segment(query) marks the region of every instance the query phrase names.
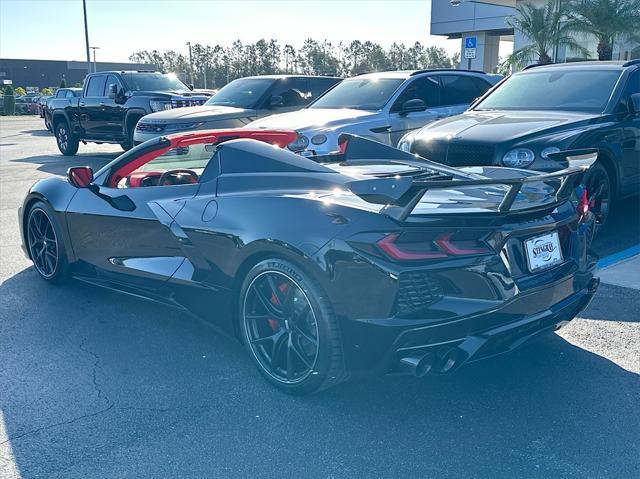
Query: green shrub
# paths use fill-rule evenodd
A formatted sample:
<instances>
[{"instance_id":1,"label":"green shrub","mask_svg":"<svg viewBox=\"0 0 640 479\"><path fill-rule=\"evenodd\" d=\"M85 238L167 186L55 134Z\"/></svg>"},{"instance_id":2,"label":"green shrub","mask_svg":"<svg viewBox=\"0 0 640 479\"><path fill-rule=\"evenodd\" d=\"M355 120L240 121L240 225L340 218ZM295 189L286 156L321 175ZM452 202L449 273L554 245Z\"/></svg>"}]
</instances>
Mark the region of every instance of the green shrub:
<instances>
[{"instance_id":1,"label":"green shrub","mask_svg":"<svg viewBox=\"0 0 640 479\"><path fill-rule=\"evenodd\" d=\"M15 100L14 91L11 85L7 85L4 91L3 103L4 109L4 115L15 115Z\"/></svg>"},{"instance_id":2,"label":"green shrub","mask_svg":"<svg viewBox=\"0 0 640 479\"><path fill-rule=\"evenodd\" d=\"M26 94L26 90L22 87L16 87L15 90L15 95L18 96L22 96Z\"/></svg>"},{"instance_id":3,"label":"green shrub","mask_svg":"<svg viewBox=\"0 0 640 479\"><path fill-rule=\"evenodd\" d=\"M53 95L53 91L52 88L46 87L39 92L44 96L48 96Z\"/></svg>"}]
</instances>

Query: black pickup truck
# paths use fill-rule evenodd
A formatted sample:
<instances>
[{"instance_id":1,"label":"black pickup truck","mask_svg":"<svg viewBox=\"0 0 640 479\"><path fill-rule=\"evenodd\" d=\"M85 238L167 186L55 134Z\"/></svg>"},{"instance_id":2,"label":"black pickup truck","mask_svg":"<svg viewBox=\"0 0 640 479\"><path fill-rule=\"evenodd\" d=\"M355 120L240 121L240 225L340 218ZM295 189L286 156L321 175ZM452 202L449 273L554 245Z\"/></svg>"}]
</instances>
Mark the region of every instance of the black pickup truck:
<instances>
[{"instance_id":1,"label":"black pickup truck","mask_svg":"<svg viewBox=\"0 0 640 479\"><path fill-rule=\"evenodd\" d=\"M135 127L140 118L150 113L174 108L201 105L207 100L207 96L193 92L174 75L150 71L109 71L90 74L86 77L81 97L52 99L49 104L51 123L58 147L63 155L75 155L78 149L79 142L118 143L126 150L132 147Z\"/></svg>"}]
</instances>

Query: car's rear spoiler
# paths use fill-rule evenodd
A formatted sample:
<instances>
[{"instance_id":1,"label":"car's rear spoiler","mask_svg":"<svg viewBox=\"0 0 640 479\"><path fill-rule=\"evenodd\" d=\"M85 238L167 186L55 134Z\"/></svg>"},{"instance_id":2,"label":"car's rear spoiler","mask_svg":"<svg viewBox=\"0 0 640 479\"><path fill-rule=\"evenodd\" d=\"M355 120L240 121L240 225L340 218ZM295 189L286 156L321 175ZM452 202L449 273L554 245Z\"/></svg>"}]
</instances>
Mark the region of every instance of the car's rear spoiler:
<instances>
[{"instance_id":1,"label":"car's rear spoiler","mask_svg":"<svg viewBox=\"0 0 640 479\"><path fill-rule=\"evenodd\" d=\"M504 168L492 168L494 172L501 169L501 178L462 176L460 171L438 165L434 169L439 170L438 174L415 176L401 176L356 180L348 184L349 190L369 203L385 205L380 212L389 216L398 221L404 221L413 211L428 190L437 190L477 187L504 186L508 187L494 214L509 214L524 186L536 183L543 183L554 191L545 195L544 201L532 201L525 194L520 200L531 201L531 207L517 207L518 213L544 208L546 209L563 203L568 200L575 189L580 183L585 172L597 159L598 151L594 149L580 149L550 154L549 157L555 160L568 162L568 167L552 173L542 173ZM425 161L413 158L414 164L425 166ZM450 172L455 170L456 176L444 174L444 171ZM428 162L427 169L432 169L433 162ZM446 209L442 209L438 213L446 213ZM512 176L504 175L512 171Z\"/></svg>"}]
</instances>

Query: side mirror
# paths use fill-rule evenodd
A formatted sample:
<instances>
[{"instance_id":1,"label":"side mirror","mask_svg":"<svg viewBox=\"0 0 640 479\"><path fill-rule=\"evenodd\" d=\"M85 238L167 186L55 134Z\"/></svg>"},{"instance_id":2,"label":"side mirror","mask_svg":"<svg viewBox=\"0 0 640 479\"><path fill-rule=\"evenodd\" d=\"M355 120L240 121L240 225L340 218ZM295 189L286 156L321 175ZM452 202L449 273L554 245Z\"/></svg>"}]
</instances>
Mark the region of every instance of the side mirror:
<instances>
[{"instance_id":1,"label":"side mirror","mask_svg":"<svg viewBox=\"0 0 640 479\"><path fill-rule=\"evenodd\" d=\"M193 84L189 84L188 86L189 90L193 91L194 90L194 86Z\"/></svg>"},{"instance_id":2,"label":"side mirror","mask_svg":"<svg viewBox=\"0 0 640 479\"><path fill-rule=\"evenodd\" d=\"M87 166L83 166L79 167L73 167L68 169L67 174L68 181L73 185L79 188L87 188L93 181L93 172L91 168Z\"/></svg>"},{"instance_id":3,"label":"side mirror","mask_svg":"<svg viewBox=\"0 0 640 479\"><path fill-rule=\"evenodd\" d=\"M411 112L425 111L427 108L426 104L423 100L419 99L411 99L403 103L400 113L401 114L405 115Z\"/></svg>"},{"instance_id":4,"label":"side mirror","mask_svg":"<svg viewBox=\"0 0 640 479\"><path fill-rule=\"evenodd\" d=\"M113 99L115 99L118 93L118 89L117 84L109 84L108 91L108 98Z\"/></svg>"},{"instance_id":5,"label":"side mirror","mask_svg":"<svg viewBox=\"0 0 640 479\"><path fill-rule=\"evenodd\" d=\"M284 99L282 96L278 95L272 95L270 98L269 103L269 107L272 108L280 107L284 105Z\"/></svg>"},{"instance_id":6,"label":"side mirror","mask_svg":"<svg viewBox=\"0 0 640 479\"><path fill-rule=\"evenodd\" d=\"M640 114L640 93L635 93L630 96L628 108L629 108L630 113L635 115Z\"/></svg>"}]
</instances>

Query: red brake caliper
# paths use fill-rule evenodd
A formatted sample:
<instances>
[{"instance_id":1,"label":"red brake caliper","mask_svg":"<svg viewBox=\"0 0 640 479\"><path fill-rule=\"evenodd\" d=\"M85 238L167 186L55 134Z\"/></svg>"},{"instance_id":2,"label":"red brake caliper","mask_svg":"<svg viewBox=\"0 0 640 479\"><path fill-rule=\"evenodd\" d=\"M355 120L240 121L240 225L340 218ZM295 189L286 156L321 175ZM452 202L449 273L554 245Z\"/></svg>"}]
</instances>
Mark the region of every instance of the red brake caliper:
<instances>
[{"instance_id":1,"label":"red brake caliper","mask_svg":"<svg viewBox=\"0 0 640 479\"><path fill-rule=\"evenodd\" d=\"M273 331L277 331L279 328L279 321L275 319L268 319L268 323ZM280 305L275 293L272 293L271 302L275 307ZM278 286L279 290L283 293L288 289L289 285L288 283L283 283Z\"/></svg>"}]
</instances>

